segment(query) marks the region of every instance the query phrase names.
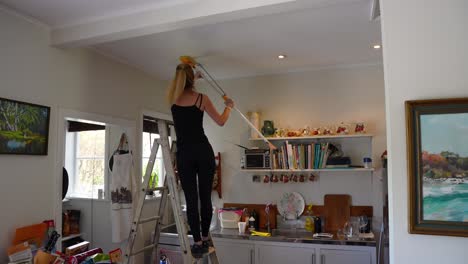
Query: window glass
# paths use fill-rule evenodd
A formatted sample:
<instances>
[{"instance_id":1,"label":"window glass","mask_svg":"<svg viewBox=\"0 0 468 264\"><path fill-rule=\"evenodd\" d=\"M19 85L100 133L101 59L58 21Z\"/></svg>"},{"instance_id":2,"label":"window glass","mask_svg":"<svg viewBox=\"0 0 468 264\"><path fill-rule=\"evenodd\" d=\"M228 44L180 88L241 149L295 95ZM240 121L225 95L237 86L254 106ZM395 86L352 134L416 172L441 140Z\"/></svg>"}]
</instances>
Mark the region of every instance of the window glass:
<instances>
[{"instance_id":1,"label":"window glass","mask_svg":"<svg viewBox=\"0 0 468 264\"><path fill-rule=\"evenodd\" d=\"M74 170L71 196L85 198L98 198L98 193L99 189L104 190L105 178L105 130L99 130L97 131L93 131L73 132L75 144L74 158L72 159Z\"/></svg>"},{"instance_id":2,"label":"window glass","mask_svg":"<svg viewBox=\"0 0 468 264\"><path fill-rule=\"evenodd\" d=\"M145 173L146 173L147 166L151 152L152 147L155 139L160 138L159 134L150 133L144 132L143 135L142 158L142 182ZM163 185L161 174L162 176L164 172L164 168L162 158L162 152L160 149L157 154L156 160L154 165L152 174L150 179L150 183L152 187L161 186Z\"/></svg>"}]
</instances>

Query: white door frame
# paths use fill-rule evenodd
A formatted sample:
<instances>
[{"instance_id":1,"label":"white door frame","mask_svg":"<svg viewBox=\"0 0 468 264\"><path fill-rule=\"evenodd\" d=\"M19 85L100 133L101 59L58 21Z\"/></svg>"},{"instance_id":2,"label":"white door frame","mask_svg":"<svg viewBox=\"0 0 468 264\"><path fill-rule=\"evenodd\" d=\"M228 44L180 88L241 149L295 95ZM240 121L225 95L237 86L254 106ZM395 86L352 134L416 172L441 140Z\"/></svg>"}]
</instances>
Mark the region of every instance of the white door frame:
<instances>
[{"instance_id":1,"label":"white door frame","mask_svg":"<svg viewBox=\"0 0 468 264\"><path fill-rule=\"evenodd\" d=\"M135 132L136 121L97 114L84 112L63 108L59 108L58 111L57 134L58 140L55 170L54 217L56 225L56 229L59 234L62 234L62 212L63 208L62 203L62 180L63 168L65 164L65 148L66 126L66 119L71 119L91 121L95 121L100 123L104 123L108 125L114 125L122 127L128 131ZM139 141L141 145L141 135L135 134L134 142ZM57 249L61 252L61 236L57 243ZM137 161L140 155L136 153L135 158ZM139 149L136 145L134 149ZM105 156L109 156L107 152Z\"/></svg>"}]
</instances>

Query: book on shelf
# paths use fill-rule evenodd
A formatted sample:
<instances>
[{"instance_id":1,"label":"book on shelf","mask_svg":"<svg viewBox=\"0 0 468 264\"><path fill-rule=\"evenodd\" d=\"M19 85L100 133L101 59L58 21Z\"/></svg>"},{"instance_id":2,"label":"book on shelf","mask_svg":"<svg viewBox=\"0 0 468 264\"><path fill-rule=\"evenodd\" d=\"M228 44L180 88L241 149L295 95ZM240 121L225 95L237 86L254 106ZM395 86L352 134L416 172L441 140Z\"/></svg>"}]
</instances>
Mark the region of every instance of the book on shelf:
<instances>
[{"instance_id":1,"label":"book on shelf","mask_svg":"<svg viewBox=\"0 0 468 264\"><path fill-rule=\"evenodd\" d=\"M292 144L287 141L285 141L278 149L272 152L272 169L294 169L298 170L313 169L322 169L327 168L327 163L331 154L335 148L331 143L319 143L313 142L309 144Z\"/></svg>"}]
</instances>

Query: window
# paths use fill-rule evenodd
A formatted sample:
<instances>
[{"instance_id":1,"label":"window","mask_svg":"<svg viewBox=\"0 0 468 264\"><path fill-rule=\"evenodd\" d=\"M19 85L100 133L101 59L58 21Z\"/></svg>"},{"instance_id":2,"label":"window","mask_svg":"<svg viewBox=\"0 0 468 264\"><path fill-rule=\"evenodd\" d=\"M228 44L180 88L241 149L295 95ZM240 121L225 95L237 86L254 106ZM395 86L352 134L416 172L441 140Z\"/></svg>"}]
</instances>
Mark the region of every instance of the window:
<instances>
[{"instance_id":1,"label":"window","mask_svg":"<svg viewBox=\"0 0 468 264\"><path fill-rule=\"evenodd\" d=\"M154 141L160 137L157 123L159 119L144 115L143 120L143 124L142 147L142 181L143 181L147 166L150 156ZM165 172L163 161L161 147L158 151L150 180L150 184L154 187L163 185L163 181ZM174 134L173 125L170 125L169 128L169 135L175 135ZM171 144L171 136L168 138ZM173 122L167 121L171 124ZM156 195L160 195L157 192Z\"/></svg>"},{"instance_id":2,"label":"window","mask_svg":"<svg viewBox=\"0 0 468 264\"><path fill-rule=\"evenodd\" d=\"M101 189L103 194L105 191L105 181L106 183L105 171L107 167L105 164L106 131L104 126L99 126L99 130L74 131L70 128L67 134L66 167L69 173L69 180L70 184L69 191L67 196L79 198L92 198L97 199Z\"/></svg>"},{"instance_id":3,"label":"window","mask_svg":"<svg viewBox=\"0 0 468 264\"><path fill-rule=\"evenodd\" d=\"M155 134L146 132L143 132L142 163L142 169L143 177L145 175L154 140L160 137L159 134ZM162 157L162 151L158 151L152 174L150 180L150 184L154 187L163 185L162 179L164 178L159 175L164 175L164 167Z\"/></svg>"}]
</instances>

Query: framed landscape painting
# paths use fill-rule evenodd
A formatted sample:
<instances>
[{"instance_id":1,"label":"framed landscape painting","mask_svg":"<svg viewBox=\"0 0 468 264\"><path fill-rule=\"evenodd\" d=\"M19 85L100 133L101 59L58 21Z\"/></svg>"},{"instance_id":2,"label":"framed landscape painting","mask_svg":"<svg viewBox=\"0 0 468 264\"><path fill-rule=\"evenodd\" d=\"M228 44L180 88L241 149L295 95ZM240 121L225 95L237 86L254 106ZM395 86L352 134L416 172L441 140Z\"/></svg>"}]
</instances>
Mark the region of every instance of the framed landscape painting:
<instances>
[{"instance_id":1,"label":"framed landscape painting","mask_svg":"<svg viewBox=\"0 0 468 264\"><path fill-rule=\"evenodd\" d=\"M8 99L0 98L0 154L12 154L35 155L47 155L48 147L48 138L50 114L50 107L42 106Z\"/></svg>"},{"instance_id":2,"label":"framed landscape painting","mask_svg":"<svg viewBox=\"0 0 468 264\"><path fill-rule=\"evenodd\" d=\"M409 233L421 234L457 236L468 237L468 98L406 101L407 140L409 188Z\"/></svg>"}]
</instances>

